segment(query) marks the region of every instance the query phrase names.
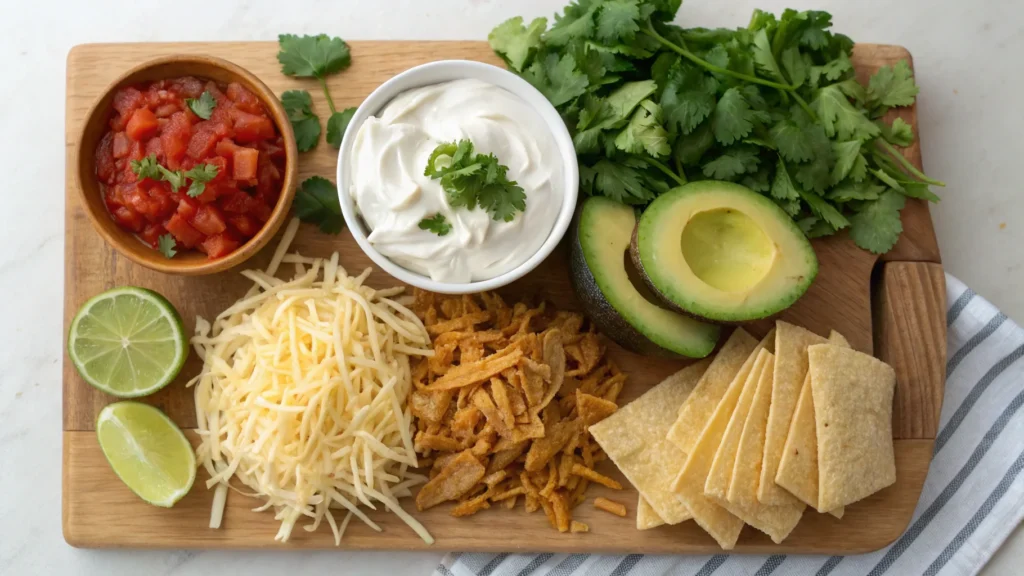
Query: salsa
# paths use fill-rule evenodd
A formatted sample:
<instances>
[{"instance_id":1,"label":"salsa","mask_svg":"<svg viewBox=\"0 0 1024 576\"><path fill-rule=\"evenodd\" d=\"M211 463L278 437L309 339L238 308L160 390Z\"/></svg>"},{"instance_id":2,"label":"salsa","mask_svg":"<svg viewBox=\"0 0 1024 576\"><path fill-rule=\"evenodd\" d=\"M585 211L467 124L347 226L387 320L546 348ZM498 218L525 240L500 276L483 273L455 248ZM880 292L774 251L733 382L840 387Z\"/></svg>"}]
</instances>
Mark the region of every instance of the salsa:
<instances>
[{"instance_id":1,"label":"salsa","mask_svg":"<svg viewBox=\"0 0 1024 576\"><path fill-rule=\"evenodd\" d=\"M170 235L177 249L196 249L215 259L230 253L254 236L269 218L280 195L285 161L283 138L259 98L239 83L221 84L188 76L125 87L115 92L108 132L102 137L96 151L96 170L108 211L115 222L157 250L162 236Z\"/></svg>"}]
</instances>

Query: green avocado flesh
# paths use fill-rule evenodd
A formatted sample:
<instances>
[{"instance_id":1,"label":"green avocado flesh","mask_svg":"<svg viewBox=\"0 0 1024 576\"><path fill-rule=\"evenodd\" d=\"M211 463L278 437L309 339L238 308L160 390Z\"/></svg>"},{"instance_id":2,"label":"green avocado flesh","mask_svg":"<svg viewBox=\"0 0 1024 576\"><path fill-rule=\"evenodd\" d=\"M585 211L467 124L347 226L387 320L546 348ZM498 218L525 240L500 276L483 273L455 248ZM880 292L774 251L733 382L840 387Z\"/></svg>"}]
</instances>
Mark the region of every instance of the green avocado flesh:
<instances>
[{"instance_id":1,"label":"green avocado flesh","mask_svg":"<svg viewBox=\"0 0 1024 576\"><path fill-rule=\"evenodd\" d=\"M805 293L817 274L818 262L810 243L788 215L771 200L738 184L714 181L703 181L688 184L659 196L644 212L637 227L633 256L650 288L669 303L687 314L720 322L740 322L764 318L788 308Z\"/></svg>"},{"instance_id":2,"label":"green avocado flesh","mask_svg":"<svg viewBox=\"0 0 1024 576\"><path fill-rule=\"evenodd\" d=\"M700 358L707 356L718 342L719 328L659 306L644 296L630 278L627 266L632 267L627 254L636 220L633 209L607 198L591 197L583 203L577 224L571 264L573 284L590 317L604 333L627 349L646 354L669 354Z\"/></svg>"}]
</instances>

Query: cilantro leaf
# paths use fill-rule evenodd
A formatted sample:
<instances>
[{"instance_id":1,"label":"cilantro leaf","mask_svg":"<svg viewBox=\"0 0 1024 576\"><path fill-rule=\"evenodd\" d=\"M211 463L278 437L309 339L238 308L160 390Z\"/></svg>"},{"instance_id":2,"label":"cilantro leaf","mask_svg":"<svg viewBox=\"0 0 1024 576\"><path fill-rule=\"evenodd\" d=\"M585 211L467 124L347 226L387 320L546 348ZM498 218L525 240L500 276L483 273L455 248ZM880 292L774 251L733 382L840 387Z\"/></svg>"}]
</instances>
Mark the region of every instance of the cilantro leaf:
<instances>
[{"instance_id":1,"label":"cilantro leaf","mask_svg":"<svg viewBox=\"0 0 1024 576\"><path fill-rule=\"evenodd\" d=\"M517 16L504 22L494 29L487 37L492 50L499 54L512 69L518 72L522 71L532 56L542 44L541 37L547 27L547 19L542 17L534 19L528 26L523 26L523 18Z\"/></svg>"},{"instance_id":2,"label":"cilantro leaf","mask_svg":"<svg viewBox=\"0 0 1024 576\"><path fill-rule=\"evenodd\" d=\"M336 234L343 230L344 224L336 187L332 182L319 176L314 176L305 180L296 192L293 205L297 217L304 222L316 224L323 233Z\"/></svg>"},{"instance_id":3,"label":"cilantro leaf","mask_svg":"<svg viewBox=\"0 0 1024 576\"><path fill-rule=\"evenodd\" d=\"M289 76L323 78L329 74L341 71L348 67L351 62L350 52L348 46L341 38L328 36L324 34L313 36L306 35L302 36L283 34L278 36L280 49L277 55L278 60L282 66L282 73Z\"/></svg>"},{"instance_id":4,"label":"cilantro leaf","mask_svg":"<svg viewBox=\"0 0 1024 576\"><path fill-rule=\"evenodd\" d=\"M859 154L852 167L849 173L848 177L856 182L862 182L867 178L868 166L866 159L863 154Z\"/></svg>"},{"instance_id":5,"label":"cilantro leaf","mask_svg":"<svg viewBox=\"0 0 1024 576\"><path fill-rule=\"evenodd\" d=\"M212 164L197 164L183 175L193 181L187 191L187 195L193 198L200 196L205 190L205 184L215 178L219 171L219 166Z\"/></svg>"},{"instance_id":6,"label":"cilantro leaf","mask_svg":"<svg viewBox=\"0 0 1024 576\"><path fill-rule=\"evenodd\" d=\"M589 83L588 77L577 70L575 60L572 55L566 54L560 57L556 54L552 53L543 58L537 60L523 73L523 77L537 88L554 106L560 106L582 95L586 90Z\"/></svg>"},{"instance_id":7,"label":"cilantro leaf","mask_svg":"<svg viewBox=\"0 0 1024 576\"><path fill-rule=\"evenodd\" d=\"M782 156L787 160L793 162L805 162L811 160L814 156L814 150L803 129L791 120L782 120L774 125L770 131L772 141Z\"/></svg>"},{"instance_id":8,"label":"cilantro leaf","mask_svg":"<svg viewBox=\"0 0 1024 576\"><path fill-rule=\"evenodd\" d=\"M161 174L163 180L168 182L171 186L173 192L176 192L185 185L185 172L181 170L176 171L172 171L160 165L156 165Z\"/></svg>"},{"instance_id":9,"label":"cilantro leaf","mask_svg":"<svg viewBox=\"0 0 1024 576\"><path fill-rule=\"evenodd\" d=\"M606 44L618 41L632 42L639 27L637 21L640 17L640 11L637 0L608 0L602 3L602 7L597 16L596 38Z\"/></svg>"},{"instance_id":10,"label":"cilantro leaf","mask_svg":"<svg viewBox=\"0 0 1024 576\"><path fill-rule=\"evenodd\" d=\"M902 194L908 197L926 200L930 202L939 202L940 198L932 192L926 183L914 182L908 182L903 184Z\"/></svg>"},{"instance_id":11,"label":"cilantro leaf","mask_svg":"<svg viewBox=\"0 0 1024 576\"><path fill-rule=\"evenodd\" d=\"M901 60L894 66L886 66L879 69L870 79L867 93L868 99L872 104L886 108L896 106L910 106L920 90L915 83L909 65L906 60Z\"/></svg>"},{"instance_id":12,"label":"cilantro leaf","mask_svg":"<svg viewBox=\"0 0 1024 576\"><path fill-rule=\"evenodd\" d=\"M615 128L620 127L628 121L636 107L654 93L657 87L653 80L642 81L625 83L603 99L588 95L584 100L584 110L581 111L578 128L583 129L589 126L600 129Z\"/></svg>"},{"instance_id":13,"label":"cilantro leaf","mask_svg":"<svg viewBox=\"0 0 1024 576\"><path fill-rule=\"evenodd\" d=\"M158 249L166 258L171 259L178 253L175 248L176 244L174 237L170 234L165 234L158 237Z\"/></svg>"},{"instance_id":14,"label":"cilantro leaf","mask_svg":"<svg viewBox=\"0 0 1024 576\"><path fill-rule=\"evenodd\" d=\"M860 152L862 144L859 140L843 141L833 141L831 145L836 162L832 171L832 182L837 183L843 180L849 175L858 159L862 157Z\"/></svg>"},{"instance_id":15,"label":"cilantro leaf","mask_svg":"<svg viewBox=\"0 0 1024 576\"><path fill-rule=\"evenodd\" d=\"M762 28L754 34L752 47L753 57L757 66L770 77L785 83L785 79L772 51L765 29Z\"/></svg>"},{"instance_id":16,"label":"cilantro leaf","mask_svg":"<svg viewBox=\"0 0 1024 576\"><path fill-rule=\"evenodd\" d=\"M617 148L629 153L637 153L645 152L655 157L666 156L672 151L668 141L668 134L661 124L661 108L651 100L644 100L638 107L626 127L616 137L614 143Z\"/></svg>"},{"instance_id":17,"label":"cilantro leaf","mask_svg":"<svg viewBox=\"0 0 1024 576\"><path fill-rule=\"evenodd\" d=\"M879 134L880 130L869 118L852 106L844 93L837 86L833 85L821 89L817 97L811 104L818 115L827 134L830 138L838 135L840 140L863 139L870 139Z\"/></svg>"},{"instance_id":18,"label":"cilantro leaf","mask_svg":"<svg viewBox=\"0 0 1024 576\"><path fill-rule=\"evenodd\" d=\"M877 200L865 202L861 210L850 218L850 236L859 247L877 254L888 252L895 244L903 230L899 212L905 205L905 198L896 192L890 190L881 194Z\"/></svg>"},{"instance_id":19,"label":"cilantro leaf","mask_svg":"<svg viewBox=\"0 0 1024 576\"><path fill-rule=\"evenodd\" d=\"M795 86L801 86L807 79L808 67L801 54L798 47L791 46L782 52L781 57L782 66L789 78L789 81Z\"/></svg>"},{"instance_id":20,"label":"cilantro leaf","mask_svg":"<svg viewBox=\"0 0 1024 576\"><path fill-rule=\"evenodd\" d=\"M333 113L328 120L327 127L326 139L329 144L335 148L340 148L345 132L349 124L357 109L356 107L351 107L339 112Z\"/></svg>"},{"instance_id":21,"label":"cilantro leaf","mask_svg":"<svg viewBox=\"0 0 1024 576\"><path fill-rule=\"evenodd\" d=\"M321 128L319 119L312 110L312 99L308 91L302 90L291 90L283 93L281 98L282 104L290 120L296 140L297 150L305 152L315 147L319 140Z\"/></svg>"},{"instance_id":22,"label":"cilantro leaf","mask_svg":"<svg viewBox=\"0 0 1024 576\"><path fill-rule=\"evenodd\" d=\"M630 166L623 164L615 163L603 158L596 163L591 169L593 173L593 191L625 204L636 205L644 205L654 199L654 194L644 186L644 179L642 173Z\"/></svg>"},{"instance_id":23,"label":"cilantro leaf","mask_svg":"<svg viewBox=\"0 0 1024 576\"><path fill-rule=\"evenodd\" d=\"M768 192L771 188L771 172L768 166L763 165L755 172L744 176L740 181L741 184L757 192Z\"/></svg>"},{"instance_id":24,"label":"cilantro leaf","mask_svg":"<svg viewBox=\"0 0 1024 576\"><path fill-rule=\"evenodd\" d=\"M147 178L154 180L160 180L161 175L155 154L152 154L140 160L130 160L130 166L131 170L137 176L139 180Z\"/></svg>"},{"instance_id":25,"label":"cilantro leaf","mask_svg":"<svg viewBox=\"0 0 1024 576\"><path fill-rule=\"evenodd\" d=\"M440 143L430 155L424 174L434 179L440 179L442 188L445 192L449 205L453 207L465 207L470 210L479 206L490 214L493 220L509 222L513 220L516 213L525 211L525 193L518 183L507 178L508 167L500 164L495 155L473 154L473 146L470 140L464 139L456 142Z\"/></svg>"},{"instance_id":26,"label":"cilantro leaf","mask_svg":"<svg viewBox=\"0 0 1024 576\"><path fill-rule=\"evenodd\" d=\"M832 26L830 13L822 11L812 11L801 12L801 14L805 23L798 37L800 45L808 47L815 50L820 50L827 47L830 39L830 35L826 30Z\"/></svg>"},{"instance_id":27,"label":"cilantro leaf","mask_svg":"<svg viewBox=\"0 0 1024 576\"><path fill-rule=\"evenodd\" d=\"M822 66L821 72L828 81L837 81L845 74L853 70L853 65L849 58L845 53L841 53L838 58L829 62Z\"/></svg>"},{"instance_id":28,"label":"cilantro leaf","mask_svg":"<svg viewBox=\"0 0 1024 576\"><path fill-rule=\"evenodd\" d=\"M869 182L855 182L847 180L840 183L837 186L830 190L826 197L830 201L838 203L843 203L853 201L857 201L874 200L880 197L881 193L885 191L885 187Z\"/></svg>"},{"instance_id":29,"label":"cilantro leaf","mask_svg":"<svg viewBox=\"0 0 1024 576\"><path fill-rule=\"evenodd\" d=\"M697 68L676 63L669 71L661 95L661 103L669 128L682 134L690 134L694 128L706 119L715 108L715 97L717 90L717 81Z\"/></svg>"},{"instance_id":30,"label":"cilantro leaf","mask_svg":"<svg viewBox=\"0 0 1024 576\"><path fill-rule=\"evenodd\" d=\"M595 26L594 21L594 16L601 4L592 0L582 0L578 3L570 3L563 11L561 15L555 15L555 21L550 30L545 33L543 37L546 42L552 46L558 47L567 45L573 39L590 39L593 35Z\"/></svg>"},{"instance_id":31,"label":"cilantro leaf","mask_svg":"<svg viewBox=\"0 0 1024 576\"><path fill-rule=\"evenodd\" d=\"M756 115L752 113L748 103L738 88L732 87L724 92L718 101L713 114L712 124L716 140L724 145L730 145L746 136L751 132Z\"/></svg>"},{"instance_id":32,"label":"cilantro leaf","mask_svg":"<svg viewBox=\"0 0 1024 576\"><path fill-rule=\"evenodd\" d=\"M795 200L799 200L800 194L797 188L793 183L783 159L780 157L778 162L774 180L773 180L770 192L772 197L779 200L785 200L790 201Z\"/></svg>"},{"instance_id":33,"label":"cilantro leaf","mask_svg":"<svg viewBox=\"0 0 1024 576\"><path fill-rule=\"evenodd\" d=\"M186 104L192 112L202 119L207 120L211 117L213 110L216 106L217 102L209 91L204 91L198 99L188 98L185 99Z\"/></svg>"},{"instance_id":34,"label":"cilantro leaf","mask_svg":"<svg viewBox=\"0 0 1024 576\"><path fill-rule=\"evenodd\" d=\"M418 227L423 230L429 231L439 236L445 236L451 231L451 227L443 213L439 212L430 217L422 219L418 224Z\"/></svg>"},{"instance_id":35,"label":"cilantro leaf","mask_svg":"<svg viewBox=\"0 0 1024 576\"><path fill-rule=\"evenodd\" d=\"M881 131L882 138L894 145L904 147L909 146L913 143L914 137L912 127L901 118L896 118L890 126L881 121L877 122Z\"/></svg>"},{"instance_id":36,"label":"cilantro leaf","mask_svg":"<svg viewBox=\"0 0 1024 576\"><path fill-rule=\"evenodd\" d=\"M830 225L834 230L839 230L850 225L850 223L839 211L820 196L812 192L807 192L803 190L798 190L803 201L808 204L812 212Z\"/></svg>"},{"instance_id":37,"label":"cilantro leaf","mask_svg":"<svg viewBox=\"0 0 1024 576\"><path fill-rule=\"evenodd\" d=\"M678 138L673 148L673 157L685 166L694 166L698 164L703 156L715 143L713 132L709 122L704 122L690 133L688 137L682 138Z\"/></svg>"},{"instance_id":38,"label":"cilantro leaf","mask_svg":"<svg viewBox=\"0 0 1024 576\"><path fill-rule=\"evenodd\" d=\"M731 180L740 175L756 171L760 161L755 148L747 146L738 146L727 149L718 157L704 165L702 171L706 177L722 180Z\"/></svg>"}]
</instances>

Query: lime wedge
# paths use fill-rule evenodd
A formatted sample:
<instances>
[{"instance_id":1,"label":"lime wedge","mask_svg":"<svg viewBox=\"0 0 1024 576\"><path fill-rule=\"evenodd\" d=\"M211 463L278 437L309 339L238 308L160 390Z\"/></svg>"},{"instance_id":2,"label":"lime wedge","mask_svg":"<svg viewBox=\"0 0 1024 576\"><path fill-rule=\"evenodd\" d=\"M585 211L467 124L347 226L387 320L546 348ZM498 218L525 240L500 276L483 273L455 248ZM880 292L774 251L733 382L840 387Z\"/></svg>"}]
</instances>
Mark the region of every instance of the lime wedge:
<instances>
[{"instance_id":1,"label":"lime wedge","mask_svg":"<svg viewBox=\"0 0 1024 576\"><path fill-rule=\"evenodd\" d=\"M124 401L108 405L101 411L97 421L97 437L103 452L115 472L128 487L146 502L163 507L171 507L190 490L196 475L196 461L191 445L179 428L159 409L139 402Z\"/></svg>"},{"instance_id":2,"label":"lime wedge","mask_svg":"<svg viewBox=\"0 0 1024 576\"><path fill-rule=\"evenodd\" d=\"M122 287L105 292L91 299L82 306L72 322L68 338L69 356L80 375L91 385L112 395L123 398L140 397L157 391L173 380L180 370L187 355L187 342L179 315L171 304L162 296L152 291L134 287Z\"/></svg>"}]
</instances>

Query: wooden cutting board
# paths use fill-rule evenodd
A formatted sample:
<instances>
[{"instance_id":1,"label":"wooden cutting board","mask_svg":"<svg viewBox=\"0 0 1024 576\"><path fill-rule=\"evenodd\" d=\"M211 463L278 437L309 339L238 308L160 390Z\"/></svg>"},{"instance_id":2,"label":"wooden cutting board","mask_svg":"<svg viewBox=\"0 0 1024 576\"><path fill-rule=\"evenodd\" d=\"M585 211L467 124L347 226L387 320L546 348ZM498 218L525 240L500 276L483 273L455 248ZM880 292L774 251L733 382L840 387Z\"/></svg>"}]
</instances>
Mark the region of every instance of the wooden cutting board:
<instances>
[{"instance_id":1,"label":"wooden cutting board","mask_svg":"<svg viewBox=\"0 0 1024 576\"><path fill-rule=\"evenodd\" d=\"M821 266L818 278L808 293L781 317L824 335L836 328L858 349L872 353L895 366L898 382L893 417L897 470L897 484L851 506L842 520L810 511L782 546L750 527L745 527L735 551L743 553L853 554L878 549L893 541L908 526L928 469L942 401L946 352L944 279L936 240L926 203L909 199L903 213L904 234L896 248L882 259L858 249L844 235L814 242ZM205 488L206 474L201 470L191 493L170 510L144 504L120 482L109 467L95 439L94 422L100 408L115 400L84 383L65 355L63 375L63 532L70 545L88 547L206 548L331 548L334 541L326 525L314 533L296 529L287 545L273 542L278 526L271 513L251 512L257 501L231 493L221 530L207 528L212 492ZM191 334L197 314L209 318L243 295L249 284L235 271L199 278L174 277L147 270L118 255L95 233L75 197L72 159L86 110L116 76L137 63L169 54L207 54L226 58L252 71L278 94L289 89L308 89L323 121L329 110L315 81L291 79L280 74L274 42L221 43L84 45L73 48L67 59L66 140L65 329L84 300L114 286L137 285L160 291L178 308ZM462 520L449 516L446 505L415 515L437 539L433 550L589 552L718 553L716 543L693 522L641 532L635 530L636 493L608 461L602 471L618 477L627 488L620 492L592 487L589 498L603 495L626 503L630 515L622 519L594 509L588 499L573 515L591 526L590 534L560 534L550 528L544 514L493 509ZM353 42L351 68L328 79L338 109L359 104L377 85L409 67L440 59L469 59L501 64L484 42ZM538 269L503 292L510 298L541 295L564 309L578 307L567 277L567 251L564 245ZM423 542L394 515L376 511L370 516L384 528L381 534L353 521L341 545L351 549L425 549ZM337 250L347 270L360 270L371 264L346 231L332 238L305 224L292 247L307 255L326 256ZM631 378L620 400L629 402L685 363L641 357L611 346L611 353ZM176 382L145 400L163 410L184 429L196 427L192 393L183 386L202 366L193 353ZM862 81L880 66L910 57L905 48L859 44L853 58ZM314 151L300 155L300 181L316 173L333 179L337 152L323 141ZM274 242L248 264L263 268L273 250ZM369 284L386 287L397 282L378 271ZM747 327L756 336L764 335L771 323L761 322ZM920 150L916 142L905 154L920 167ZM899 112L905 120L916 126L916 111L912 108Z\"/></svg>"}]
</instances>

